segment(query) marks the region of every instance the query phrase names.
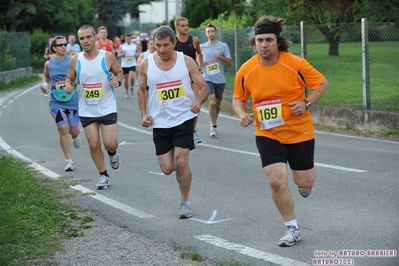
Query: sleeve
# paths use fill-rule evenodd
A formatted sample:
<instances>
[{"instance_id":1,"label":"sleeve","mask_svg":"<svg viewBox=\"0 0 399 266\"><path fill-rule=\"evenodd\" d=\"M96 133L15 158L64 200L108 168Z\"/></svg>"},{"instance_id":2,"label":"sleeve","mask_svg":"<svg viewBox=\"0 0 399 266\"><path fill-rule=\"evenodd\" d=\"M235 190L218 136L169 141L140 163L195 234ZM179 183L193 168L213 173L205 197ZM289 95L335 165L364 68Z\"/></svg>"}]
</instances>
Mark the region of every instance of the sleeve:
<instances>
[{"instance_id":1,"label":"sleeve","mask_svg":"<svg viewBox=\"0 0 399 266\"><path fill-rule=\"evenodd\" d=\"M225 43L224 42L223 48L223 52L225 57L229 59L232 59L230 51L228 45Z\"/></svg>"},{"instance_id":2,"label":"sleeve","mask_svg":"<svg viewBox=\"0 0 399 266\"><path fill-rule=\"evenodd\" d=\"M234 84L234 95L233 97L237 99L245 102L250 96L250 91L248 91L245 87L245 79L244 74L242 68L236 73Z\"/></svg>"},{"instance_id":3,"label":"sleeve","mask_svg":"<svg viewBox=\"0 0 399 266\"><path fill-rule=\"evenodd\" d=\"M316 89L322 83L324 79L324 76L310 64L307 60L303 59L300 62L298 74L304 83L306 87L312 90Z\"/></svg>"}]
</instances>

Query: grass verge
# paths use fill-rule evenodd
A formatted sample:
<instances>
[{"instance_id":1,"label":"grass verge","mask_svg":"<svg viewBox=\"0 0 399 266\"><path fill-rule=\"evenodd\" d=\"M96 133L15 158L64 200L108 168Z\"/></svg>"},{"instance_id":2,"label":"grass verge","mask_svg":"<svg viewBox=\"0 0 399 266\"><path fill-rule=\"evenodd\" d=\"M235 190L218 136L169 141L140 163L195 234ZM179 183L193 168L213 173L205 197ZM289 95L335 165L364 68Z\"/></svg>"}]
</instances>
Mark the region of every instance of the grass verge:
<instances>
[{"instance_id":1,"label":"grass verge","mask_svg":"<svg viewBox=\"0 0 399 266\"><path fill-rule=\"evenodd\" d=\"M4 91L3 92L14 90L12 89L22 88L33 83L40 81L42 79L36 74L35 74L31 76L25 76L17 78L7 83L0 81L0 91Z\"/></svg>"},{"instance_id":2,"label":"grass verge","mask_svg":"<svg viewBox=\"0 0 399 266\"><path fill-rule=\"evenodd\" d=\"M79 211L69 200L74 194L65 190L73 183L65 179L56 180L40 176L32 170L28 169L26 165L11 157L3 156L0 159L0 179L3 183L0 187L0 209L1 213L0 218L0 265L28 265L30 261L40 261L46 259L60 249L59 239L67 237L83 236L83 230L91 227L88 223L94 219L91 215L82 217L78 215Z\"/></svg>"}]
</instances>

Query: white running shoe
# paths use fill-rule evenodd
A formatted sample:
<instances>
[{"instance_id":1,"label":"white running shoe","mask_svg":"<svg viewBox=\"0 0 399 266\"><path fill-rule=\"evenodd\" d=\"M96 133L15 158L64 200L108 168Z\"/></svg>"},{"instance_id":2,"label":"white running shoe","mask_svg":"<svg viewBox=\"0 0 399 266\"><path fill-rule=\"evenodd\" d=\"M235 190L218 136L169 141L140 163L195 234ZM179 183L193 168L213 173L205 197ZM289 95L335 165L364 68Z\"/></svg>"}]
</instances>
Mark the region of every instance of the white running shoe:
<instances>
[{"instance_id":1,"label":"white running shoe","mask_svg":"<svg viewBox=\"0 0 399 266\"><path fill-rule=\"evenodd\" d=\"M217 135L217 127L213 127L213 125L210 130L210 137L216 137Z\"/></svg>"},{"instance_id":2,"label":"white running shoe","mask_svg":"<svg viewBox=\"0 0 399 266\"><path fill-rule=\"evenodd\" d=\"M191 218L192 216L192 212L191 207L188 201L180 201L179 203L178 218L180 219Z\"/></svg>"},{"instance_id":3,"label":"white running shoe","mask_svg":"<svg viewBox=\"0 0 399 266\"><path fill-rule=\"evenodd\" d=\"M103 175L102 174L99 178L99 182L96 185L97 189L100 190L107 189L109 184L110 184L110 180L109 176Z\"/></svg>"},{"instance_id":4,"label":"white running shoe","mask_svg":"<svg viewBox=\"0 0 399 266\"><path fill-rule=\"evenodd\" d=\"M109 156L110 160L111 167L114 169L118 169L120 164L120 156L118 152L116 152L113 156Z\"/></svg>"},{"instance_id":5,"label":"white running shoe","mask_svg":"<svg viewBox=\"0 0 399 266\"><path fill-rule=\"evenodd\" d=\"M73 144L75 148L79 148L81 143L81 140L79 135L75 138L73 138Z\"/></svg>"},{"instance_id":6,"label":"white running shoe","mask_svg":"<svg viewBox=\"0 0 399 266\"><path fill-rule=\"evenodd\" d=\"M65 159L66 165L64 169L64 171L74 171L75 169L74 164L72 159L67 159L66 161Z\"/></svg>"},{"instance_id":7,"label":"white running shoe","mask_svg":"<svg viewBox=\"0 0 399 266\"><path fill-rule=\"evenodd\" d=\"M294 226L287 226L286 229L286 234L279 240L278 245L280 246L287 247L292 246L301 239L300 232L299 228L297 228Z\"/></svg>"}]
</instances>

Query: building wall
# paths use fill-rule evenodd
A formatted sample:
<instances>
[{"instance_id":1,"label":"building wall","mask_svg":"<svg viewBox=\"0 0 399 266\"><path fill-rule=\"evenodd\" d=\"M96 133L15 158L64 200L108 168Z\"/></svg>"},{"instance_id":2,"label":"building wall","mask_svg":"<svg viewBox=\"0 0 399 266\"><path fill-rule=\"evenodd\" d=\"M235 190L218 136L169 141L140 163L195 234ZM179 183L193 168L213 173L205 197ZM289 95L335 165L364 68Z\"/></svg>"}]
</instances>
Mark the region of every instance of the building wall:
<instances>
[{"instance_id":1,"label":"building wall","mask_svg":"<svg viewBox=\"0 0 399 266\"><path fill-rule=\"evenodd\" d=\"M139 9L140 13L139 18L139 23L152 23L157 24L166 22L166 3L168 7L167 14L168 12L168 21L169 21L176 17L180 16L182 8L182 0L165 0L163 1L152 1L151 4L145 4L139 5Z\"/></svg>"}]
</instances>

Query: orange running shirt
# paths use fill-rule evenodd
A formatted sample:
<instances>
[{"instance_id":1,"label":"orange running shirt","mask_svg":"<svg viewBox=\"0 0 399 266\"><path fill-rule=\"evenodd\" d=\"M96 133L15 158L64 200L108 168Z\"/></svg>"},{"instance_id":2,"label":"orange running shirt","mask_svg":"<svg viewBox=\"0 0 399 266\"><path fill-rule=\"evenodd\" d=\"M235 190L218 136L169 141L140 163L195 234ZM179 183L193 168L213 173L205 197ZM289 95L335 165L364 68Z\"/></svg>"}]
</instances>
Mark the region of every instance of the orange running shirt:
<instances>
[{"instance_id":1,"label":"orange running shirt","mask_svg":"<svg viewBox=\"0 0 399 266\"><path fill-rule=\"evenodd\" d=\"M314 139L314 132L312 116L309 110L302 116L297 116L293 115L288 104L294 101L302 101L306 99L304 88L315 89L322 83L324 76L308 63L306 60L289 53L280 51L280 57L275 65L268 67L261 65L257 54L241 66L235 77L234 90L234 98L245 102L250 96L252 99L252 107L255 117L255 136L264 136L278 141L283 144L292 144Z\"/></svg>"},{"instance_id":2,"label":"orange running shirt","mask_svg":"<svg viewBox=\"0 0 399 266\"><path fill-rule=\"evenodd\" d=\"M107 40L106 44L104 44L100 41L102 40L97 40L99 50L100 49L104 49L110 52L112 52L112 49L110 40L107 39Z\"/></svg>"}]
</instances>

